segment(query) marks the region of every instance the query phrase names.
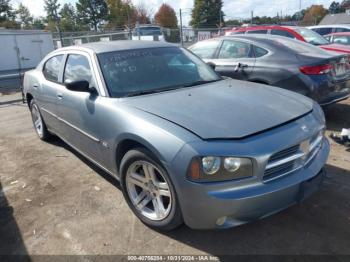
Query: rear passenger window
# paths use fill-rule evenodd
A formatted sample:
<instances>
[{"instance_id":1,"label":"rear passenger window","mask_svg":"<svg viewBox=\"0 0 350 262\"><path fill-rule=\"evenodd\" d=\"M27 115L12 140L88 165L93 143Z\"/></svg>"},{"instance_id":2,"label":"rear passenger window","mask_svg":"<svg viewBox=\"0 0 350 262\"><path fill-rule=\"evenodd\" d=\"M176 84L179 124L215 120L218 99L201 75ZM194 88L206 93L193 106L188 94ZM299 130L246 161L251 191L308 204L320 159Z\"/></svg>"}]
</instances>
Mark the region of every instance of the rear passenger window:
<instances>
[{"instance_id":1,"label":"rear passenger window","mask_svg":"<svg viewBox=\"0 0 350 262\"><path fill-rule=\"evenodd\" d=\"M261 57L269 53L268 52L268 51L262 48L255 46L254 45L254 50L255 56L256 58Z\"/></svg>"},{"instance_id":2,"label":"rear passenger window","mask_svg":"<svg viewBox=\"0 0 350 262\"><path fill-rule=\"evenodd\" d=\"M267 30L249 30L251 31L247 31L247 34L267 34Z\"/></svg>"},{"instance_id":3,"label":"rear passenger window","mask_svg":"<svg viewBox=\"0 0 350 262\"><path fill-rule=\"evenodd\" d=\"M70 54L68 57L65 68L64 77L64 81L68 81L71 82L81 80L85 80L89 82L90 83L90 87L94 86L92 79L92 75L91 70L88 59L84 56L82 55Z\"/></svg>"},{"instance_id":4,"label":"rear passenger window","mask_svg":"<svg viewBox=\"0 0 350 262\"><path fill-rule=\"evenodd\" d=\"M218 56L219 59L225 59L242 58L246 58L251 57L250 54L250 44L242 42L230 40L225 40L223 43Z\"/></svg>"},{"instance_id":5,"label":"rear passenger window","mask_svg":"<svg viewBox=\"0 0 350 262\"><path fill-rule=\"evenodd\" d=\"M50 81L57 82L58 82L59 78L59 73L61 66L63 58L63 55L59 55L51 58L46 61L44 66L43 73L45 78Z\"/></svg>"},{"instance_id":6,"label":"rear passenger window","mask_svg":"<svg viewBox=\"0 0 350 262\"><path fill-rule=\"evenodd\" d=\"M295 38L295 36L289 32L284 30L282 30L272 29L271 32L272 35L277 35L291 38Z\"/></svg>"}]
</instances>

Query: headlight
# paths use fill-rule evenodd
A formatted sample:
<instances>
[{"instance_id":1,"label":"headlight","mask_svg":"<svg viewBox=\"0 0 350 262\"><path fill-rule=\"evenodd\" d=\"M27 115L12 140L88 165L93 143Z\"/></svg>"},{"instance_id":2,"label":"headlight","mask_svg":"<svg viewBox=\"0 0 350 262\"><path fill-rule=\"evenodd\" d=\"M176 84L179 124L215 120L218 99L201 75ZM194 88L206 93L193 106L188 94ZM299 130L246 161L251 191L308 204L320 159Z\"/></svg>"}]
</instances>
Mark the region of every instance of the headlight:
<instances>
[{"instance_id":1,"label":"headlight","mask_svg":"<svg viewBox=\"0 0 350 262\"><path fill-rule=\"evenodd\" d=\"M228 157L224 159L224 166L226 170L230 172L234 172L238 170L240 168L241 162L240 158Z\"/></svg>"},{"instance_id":2,"label":"headlight","mask_svg":"<svg viewBox=\"0 0 350 262\"><path fill-rule=\"evenodd\" d=\"M198 182L211 182L224 181L252 177L253 175L252 161L248 158L226 157L205 156L199 157L193 159L190 165L187 177L190 180Z\"/></svg>"},{"instance_id":3,"label":"headlight","mask_svg":"<svg viewBox=\"0 0 350 262\"><path fill-rule=\"evenodd\" d=\"M209 157L203 157L202 160L202 165L204 173L208 175L211 175L215 173L219 170L221 163L221 161L219 157L213 157L207 156Z\"/></svg>"}]
</instances>

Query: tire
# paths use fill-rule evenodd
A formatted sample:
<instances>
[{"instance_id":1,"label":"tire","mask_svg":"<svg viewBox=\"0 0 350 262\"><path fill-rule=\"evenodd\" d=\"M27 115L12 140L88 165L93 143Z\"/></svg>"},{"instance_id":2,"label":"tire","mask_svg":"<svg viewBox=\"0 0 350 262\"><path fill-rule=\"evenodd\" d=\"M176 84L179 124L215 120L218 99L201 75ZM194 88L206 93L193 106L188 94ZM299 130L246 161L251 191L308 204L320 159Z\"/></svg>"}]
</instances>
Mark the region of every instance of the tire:
<instances>
[{"instance_id":1,"label":"tire","mask_svg":"<svg viewBox=\"0 0 350 262\"><path fill-rule=\"evenodd\" d=\"M44 141L48 141L51 137L51 135L47 128L47 127L44 121L40 112L39 108L34 99L32 99L30 103L30 108L32 119L33 125L36 132L36 133L40 139Z\"/></svg>"},{"instance_id":2,"label":"tire","mask_svg":"<svg viewBox=\"0 0 350 262\"><path fill-rule=\"evenodd\" d=\"M169 231L174 229L181 225L183 221L181 212L175 189L168 174L151 152L143 148L137 148L127 152L121 162L120 168L122 191L125 199L133 212L143 223L152 228L163 231Z\"/></svg>"}]
</instances>

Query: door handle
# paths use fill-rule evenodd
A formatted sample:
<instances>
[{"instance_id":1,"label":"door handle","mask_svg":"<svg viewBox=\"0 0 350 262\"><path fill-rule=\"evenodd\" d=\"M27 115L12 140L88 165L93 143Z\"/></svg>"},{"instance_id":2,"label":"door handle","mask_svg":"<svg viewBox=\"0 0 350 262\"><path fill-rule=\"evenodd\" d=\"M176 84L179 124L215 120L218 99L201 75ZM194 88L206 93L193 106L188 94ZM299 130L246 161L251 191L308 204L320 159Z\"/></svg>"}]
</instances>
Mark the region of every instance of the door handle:
<instances>
[{"instance_id":1,"label":"door handle","mask_svg":"<svg viewBox=\"0 0 350 262\"><path fill-rule=\"evenodd\" d=\"M59 100L63 99L63 95L60 93L57 94L58 99L61 99Z\"/></svg>"},{"instance_id":2,"label":"door handle","mask_svg":"<svg viewBox=\"0 0 350 262\"><path fill-rule=\"evenodd\" d=\"M249 66L246 64L238 63L235 68L234 71L237 72L239 71L239 69L247 68Z\"/></svg>"},{"instance_id":3,"label":"door handle","mask_svg":"<svg viewBox=\"0 0 350 262\"><path fill-rule=\"evenodd\" d=\"M40 86L37 84L33 84L33 88L36 89Z\"/></svg>"}]
</instances>

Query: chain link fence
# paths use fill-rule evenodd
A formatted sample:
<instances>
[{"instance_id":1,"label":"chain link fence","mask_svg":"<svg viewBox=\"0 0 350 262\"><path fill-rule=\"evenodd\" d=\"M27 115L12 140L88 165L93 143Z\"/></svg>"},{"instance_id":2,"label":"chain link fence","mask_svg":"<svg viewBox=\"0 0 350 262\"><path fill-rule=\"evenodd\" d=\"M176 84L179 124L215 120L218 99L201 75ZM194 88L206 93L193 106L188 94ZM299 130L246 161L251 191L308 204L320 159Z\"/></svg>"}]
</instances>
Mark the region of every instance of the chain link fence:
<instances>
[{"instance_id":1,"label":"chain link fence","mask_svg":"<svg viewBox=\"0 0 350 262\"><path fill-rule=\"evenodd\" d=\"M135 40L139 39L144 40L143 36L139 37L130 31L126 30L119 31L99 32L66 32L62 33L61 38L58 33L53 33L53 40L55 48L59 48L63 46L69 46L76 45L93 42L108 41L127 40L131 39ZM154 41L163 40L167 42L178 44L187 47L199 41L219 36L224 34L224 30L216 28L202 28L198 29L190 28L183 28L182 33L179 29L161 28L161 37L154 35L153 39ZM181 32L182 34L182 42L181 39ZM146 39L150 41L150 38Z\"/></svg>"}]
</instances>

